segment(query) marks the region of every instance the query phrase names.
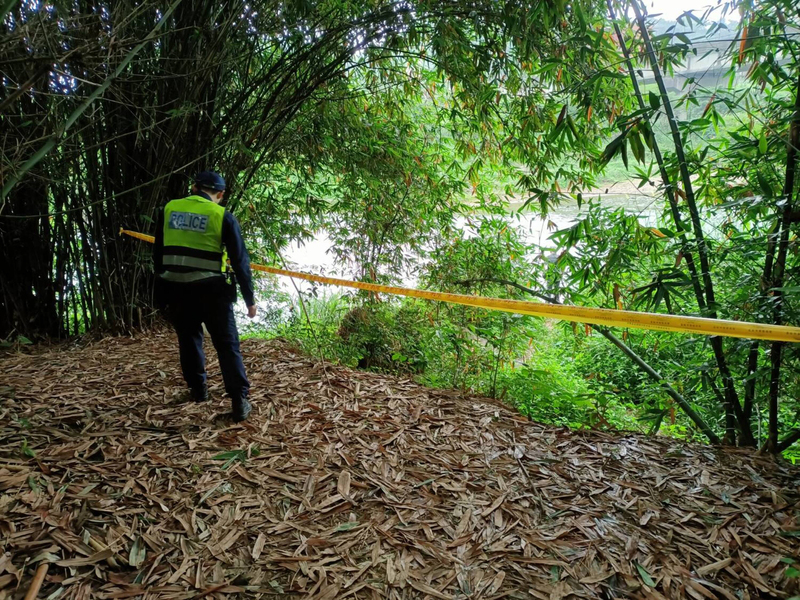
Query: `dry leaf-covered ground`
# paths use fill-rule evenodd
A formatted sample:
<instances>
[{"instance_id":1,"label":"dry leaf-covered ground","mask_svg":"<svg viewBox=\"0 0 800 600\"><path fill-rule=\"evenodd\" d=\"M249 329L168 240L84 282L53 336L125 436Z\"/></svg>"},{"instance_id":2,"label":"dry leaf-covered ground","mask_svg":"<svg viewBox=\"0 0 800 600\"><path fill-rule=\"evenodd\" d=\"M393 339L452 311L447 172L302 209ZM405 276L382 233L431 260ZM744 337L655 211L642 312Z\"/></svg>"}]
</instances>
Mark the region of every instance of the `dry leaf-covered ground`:
<instances>
[{"instance_id":1,"label":"dry leaf-covered ground","mask_svg":"<svg viewBox=\"0 0 800 600\"><path fill-rule=\"evenodd\" d=\"M785 598L797 591L790 560L799 559L798 469L740 451L723 451L634 435L571 431L534 424L492 401L421 387L408 380L323 365L279 343L249 340L243 346L253 389L254 412L247 424L234 425L221 416L227 408L216 363L210 363L213 400L201 406L183 401L172 334L157 332L147 337L106 339L83 347L62 346L0 357L0 598L22 598L41 563L49 564L40 598L182 598L217 597L308 598L683 598L710 599Z\"/></svg>"}]
</instances>

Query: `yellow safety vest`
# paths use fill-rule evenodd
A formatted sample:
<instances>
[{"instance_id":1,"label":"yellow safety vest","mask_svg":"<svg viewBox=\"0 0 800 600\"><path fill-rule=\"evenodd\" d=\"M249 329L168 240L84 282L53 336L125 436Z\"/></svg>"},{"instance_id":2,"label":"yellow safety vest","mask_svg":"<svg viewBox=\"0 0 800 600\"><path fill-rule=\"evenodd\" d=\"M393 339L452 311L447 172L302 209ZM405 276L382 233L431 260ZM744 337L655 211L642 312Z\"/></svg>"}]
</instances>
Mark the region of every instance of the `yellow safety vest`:
<instances>
[{"instance_id":1,"label":"yellow safety vest","mask_svg":"<svg viewBox=\"0 0 800 600\"><path fill-rule=\"evenodd\" d=\"M160 276L165 280L183 283L189 283L211 278L223 276L227 262L227 255L222 243L222 228L225 209L217 204L201 196L193 195L185 198L169 201L164 210L164 233L163 261L164 271Z\"/></svg>"}]
</instances>

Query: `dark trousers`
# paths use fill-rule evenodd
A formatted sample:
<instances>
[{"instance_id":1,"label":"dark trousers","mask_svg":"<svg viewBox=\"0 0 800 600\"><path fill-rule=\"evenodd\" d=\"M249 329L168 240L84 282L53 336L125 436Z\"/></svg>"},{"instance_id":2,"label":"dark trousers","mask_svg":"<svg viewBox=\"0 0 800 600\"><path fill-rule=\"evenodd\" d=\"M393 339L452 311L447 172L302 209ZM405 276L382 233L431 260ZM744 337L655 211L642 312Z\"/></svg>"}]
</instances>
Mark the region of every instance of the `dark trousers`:
<instances>
[{"instance_id":1,"label":"dark trousers","mask_svg":"<svg viewBox=\"0 0 800 600\"><path fill-rule=\"evenodd\" d=\"M238 334L233 311L233 305L225 295L195 288L192 293L180 293L188 290L170 294L168 312L171 321L176 331L178 339L181 365L185 381L192 390L200 390L206 382L205 359L203 348L203 333L202 324L205 324L217 353L226 391L233 400L248 396L249 386L242 359Z\"/></svg>"}]
</instances>

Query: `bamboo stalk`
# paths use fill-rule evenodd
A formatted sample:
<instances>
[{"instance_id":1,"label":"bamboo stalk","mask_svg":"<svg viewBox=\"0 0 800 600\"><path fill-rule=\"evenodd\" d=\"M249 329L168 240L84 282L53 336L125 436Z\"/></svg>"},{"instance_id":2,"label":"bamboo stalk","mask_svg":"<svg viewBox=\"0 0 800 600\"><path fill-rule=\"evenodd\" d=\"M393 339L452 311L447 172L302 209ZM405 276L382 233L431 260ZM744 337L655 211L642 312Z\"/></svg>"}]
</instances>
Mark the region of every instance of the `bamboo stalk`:
<instances>
[{"instance_id":1,"label":"bamboo stalk","mask_svg":"<svg viewBox=\"0 0 800 600\"><path fill-rule=\"evenodd\" d=\"M710 316L716 317L716 308L708 258L707 248L689 171L682 138L663 77L639 2L639 0L632 0L631 5L635 13L637 22L654 77L656 81L664 110L666 114L675 149L680 174L695 235L701 267L701 275L704 281L707 302Z\"/></svg>"},{"instance_id":2,"label":"bamboo stalk","mask_svg":"<svg viewBox=\"0 0 800 600\"><path fill-rule=\"evenodd\" d=\"M665 188L665 192L670 206L670 210L681 240L681 251L686 261L696 298L701 311L706 308L705 298L693 254L690 249L688 237L686 232L689 228L684 223L681 217L675 193L675 187L669 176L658 142L653 134L652 139L653 153L659 168L659 172ZM626 46L622 32L617 22L612 0L607 0L608 10L625 60L629 75L640 110L647 108L638 80L628 47ZM655 119L645 116L649 123L654 123Z\"/></svg>"},{"instance_id":3,"label":"bamboo stalk","mask_svg":"<svg viewBox=\"0 0 800 600\"><path fill-rule=\"evenodd\" d=\"M781 216L778 252L769 283L773 291L773 322L779 325L783 323L783 293L782 289L789 242L789 234L793 202L797 154L797 147L800 142L800 75L798 75L793 114L788 143L786 173L783 192L783 202L779 209ZM769 397L768 434L767 448L773 453L778 453L781 445L778 439L778 418L781 360L783 343L773 342L770 349L771 369Z\"/></svg>"},{"instance_id":4,"label":"bamboo stalk","mask_svg":"<svg viewBox=\"0 0 800 600\"><path fill-rule=\"evenodd\" d=\"M27 593L24 598L24 600L33 600L37 597L46 576L50 564L46 562L42 562L38 567Z\"/></svg>"},{"instance_id":5,"label":"bamboo stalk","mask_svg":"<svg viewBox=\"0 0 800 600\"><path fill-rule=\"evenodd\" d=\"M658 87L662 105L667 117L674 145L690 218L694 231L700 265L700 273L704 286L706 305L706 317L717 318L717 308L708 255L708 250L696 202L681 135L664 80L647 27L639 0L631 0L630 4L633 9L654 77ZM732 375L725 355L721 338L717 336L711 336L710 342L724 386L726 404L725 409L735 414L741 436L741 443L745 445L755 445L751 424L740 403Z\"/></svg>"},{"instance_id":6,"label":"bamboo stalk","mask_svg":"<svg viewBox=\"0 0 800 600\"><path fill-rule=\"evenodd\" d=\"M18 2L18 0L7 0L0 8L0 25L4 22L6 17L11 10Z\"/></svg>"},{"instance_id":7,"label":"bamboo stalk","mask_svg":"<svg viewBox=\"0 0 800 600\"><path fill-rule=\"evenodd\" d=\"M138 53L150 42L155 38L157 33L182 1L183 0L175 0L172 5L168 8L147 37L128 53L110 76L105 79L67 119L60 129L45 142L16 172L11 175L0 192L0 213L4 209L7 196L20 179L46 156L52 149L58 145L65 134L94 101L104 93L115 79L119 76Z\"/></svg>"},{"instance_id":8,"label":"bamboo stalk","mask_svg":"<svg viewBox=\"0 0 800 600\"><path fill-rule=\"evenodd\" d=\"M663 156L657 141L653 134L652 139L652 148L659 170L669 204L671 214L681 240L681 252L686 262L696 299L701 312L705 311L707 305L703 288L691 248L687 230L691 229L685 225L681 217L675 192L675 187L667 171ZM607 0L607 5L614 29L626 62L628 73L641 111L647 107L642 94L628 47L626 46L622 32L617 22L612 0ZM736 436L736 421L734 408L723 397L722 405L726 413L726 443L735 444ZM644 116L651 124L651 131L654 120ZM744 413L749 421L749 412L745 409Z\"/></svg>"}]
</instances>

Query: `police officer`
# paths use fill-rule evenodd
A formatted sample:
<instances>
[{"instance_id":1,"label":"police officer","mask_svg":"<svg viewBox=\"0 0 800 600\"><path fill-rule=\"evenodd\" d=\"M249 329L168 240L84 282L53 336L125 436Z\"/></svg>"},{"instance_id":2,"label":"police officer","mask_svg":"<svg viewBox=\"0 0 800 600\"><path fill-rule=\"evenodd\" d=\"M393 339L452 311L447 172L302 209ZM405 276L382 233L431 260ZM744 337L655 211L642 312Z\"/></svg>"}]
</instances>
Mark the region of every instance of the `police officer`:
<instances>
[{"instance_id":1,"label":"police officer","mask_svg":"<svg viewBox=\"0 0 800 600\"><path fill-rule=\"evenodd\" d=\"M226 264L229 259L248 309L248 317L254 318L256 311L248 253L243 242L240 227L235 217L219 205L227 188L224 179L214 171L203 171L195 176L191 196L170 201L159 215L155 239L156 303L165 309L177 333L183 375L194 401L201 402L209 398L203 346L203 323L210 335L218 356L226 390L232 401L232 415L235 422L245 421L252 408L248 400L249 384L243 365L233 308L236 297L236 285L226 277Z\"/></svg>"}]
</instances>

